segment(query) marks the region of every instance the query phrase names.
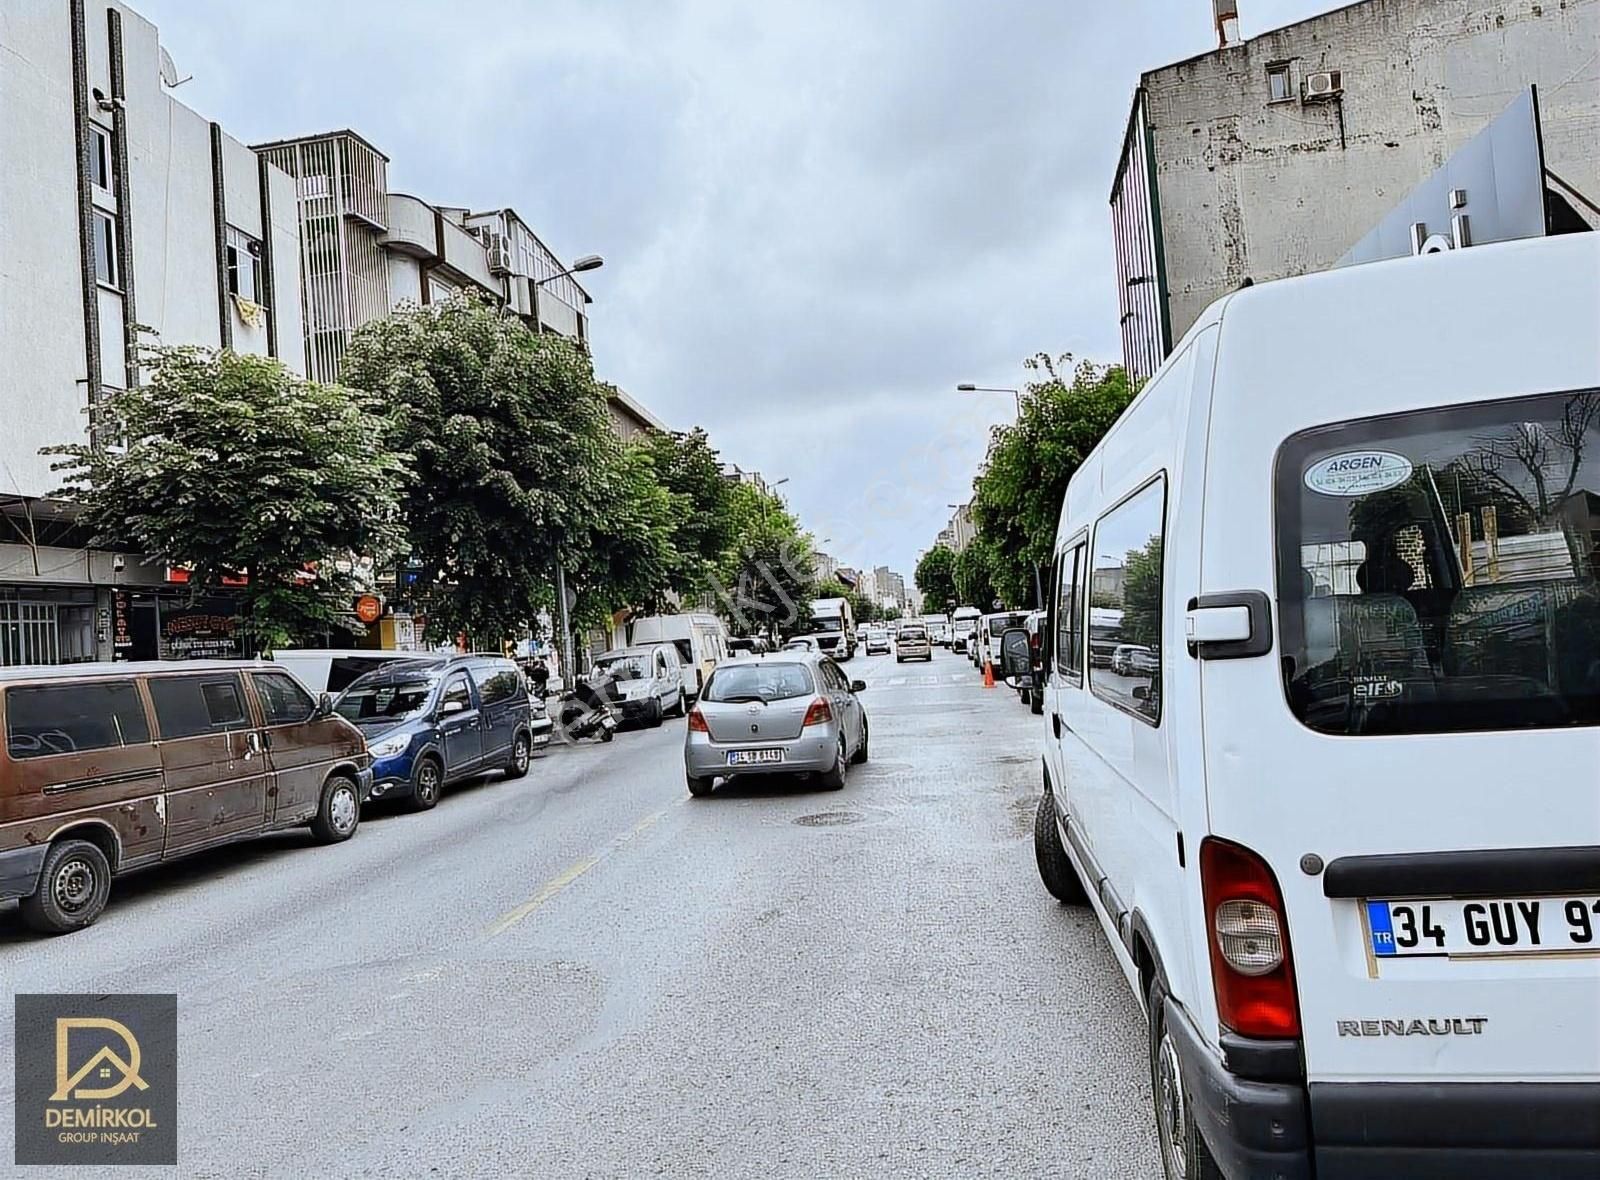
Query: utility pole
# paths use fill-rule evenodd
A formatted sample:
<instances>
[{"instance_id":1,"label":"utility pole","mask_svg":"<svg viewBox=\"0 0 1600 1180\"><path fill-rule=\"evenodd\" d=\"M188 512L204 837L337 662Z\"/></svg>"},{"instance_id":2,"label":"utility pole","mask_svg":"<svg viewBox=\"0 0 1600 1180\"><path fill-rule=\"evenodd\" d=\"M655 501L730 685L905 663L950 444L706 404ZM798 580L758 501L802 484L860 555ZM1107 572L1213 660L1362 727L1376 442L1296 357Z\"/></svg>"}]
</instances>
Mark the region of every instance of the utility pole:
<instances>
[{"instance_id":1,"label":"utility pole","mask_svg":"<svg viewBox=\"0 0 1600 1180\"><path fill-rule=\"evenodd\" d=\"M558 552L555 569L558 616L561 637L558 649L560 657L563 683L570 686L575 678L572 642L564 564Z\"/></svg>"}]
</instances>

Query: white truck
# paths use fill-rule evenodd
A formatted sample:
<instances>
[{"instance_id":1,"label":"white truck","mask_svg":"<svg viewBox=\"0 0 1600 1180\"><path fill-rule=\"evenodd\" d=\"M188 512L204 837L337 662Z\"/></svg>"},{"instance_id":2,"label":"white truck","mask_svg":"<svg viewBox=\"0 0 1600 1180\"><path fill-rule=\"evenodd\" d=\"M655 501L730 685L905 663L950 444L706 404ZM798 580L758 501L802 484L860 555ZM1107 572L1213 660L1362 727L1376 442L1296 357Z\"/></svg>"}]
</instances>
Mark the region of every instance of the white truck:
<instances>
[{"instance_id":1,"label":"white truck","mask_svg":"<svg viewBox=\"0 0 1600 1180\"><path fill-rule=\"evenodd\" d=\"M824 598L814 600L811 605L812 621L809 637L815 639L820 650L839 660L847 660L853 657L857 644L856 630L852 607L847 598Z\"/></svg>"},{"instance_id":2,"label":"white truck","mask_svg":"<svg viewBox=\"0 0 1600 1180\"><path fill-rule=\"evenodd\" d=\"M717 664L729 658L728 635L725 624L715 614L689 614L646 616L629 624L626 645L638 646L660 642L671 643L679 653L685 698L691 702L697 700L701 686Z\"/></svg>"}]
</instances>

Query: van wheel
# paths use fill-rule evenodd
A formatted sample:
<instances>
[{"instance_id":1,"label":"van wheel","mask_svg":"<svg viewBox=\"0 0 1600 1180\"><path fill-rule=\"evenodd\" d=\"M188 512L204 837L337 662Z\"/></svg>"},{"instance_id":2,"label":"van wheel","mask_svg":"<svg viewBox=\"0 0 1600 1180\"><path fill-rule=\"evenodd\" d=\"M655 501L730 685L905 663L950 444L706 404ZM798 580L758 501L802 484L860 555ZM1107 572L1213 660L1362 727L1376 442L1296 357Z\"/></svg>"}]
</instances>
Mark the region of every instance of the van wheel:
<instances>
[{"instance_id":1,"label":"van wheel","mask_svg":"<svg viewBox=\"0 0 1600 1180\"><path fill-rule=\"evenodd\" d=\"M410 802L411 809L417 811L426 811L435 807L442 791L443 775L441 763L434 757L428 756L419 760L414 773L413 790Z\"/></svg>"},{"instance_id":2,"label":"van wheel","mask_svg":"<svg viewBox=\"0 0 1600 1180\"><path fill-rule=\"evenodd\" d=\"M1061 844L1056 824L1056 809L1052 793L1046 791L1042 796L1036 815L1034 835L1037 866L1042 881L1049 893L1063 904L1084 905L1088 900L1086 892L1071 861Z\"/></svg>"},{"instance_id":3,"label":"van wheel","mask_svg":"<svg viewBox=\"0 0 1600 1180\"><path fill-rule=\"evenodd\" d=\"M687 710L687 706L685 694L681 687L678 691L675 704L669 713L675 717L685 717Z\"/></svg>"},{"instance_id":4,"label":"van wheel","mask_svg":"<svg viewBox=\"0 0 1600 1180\"><path fill-rule=\"evenodd\" d=\"M20 914L26 925L36 932L50 934L68 933L91 925L103 911L109 896L111 872L108 860L100 848L87 840L67 839L53 845L43 861L36 891L20 900Z\"/></svg>"},{"instance_id":5,"label":"van wheel","mask_svg":"<svg viewBox=\"0 0 1600 1180\"><path fill-rule=\"evenodd\" d=\"M335 843L344 841L354 834L359 823L359 790L354 780L342 774L331 775L324 786L318 812L309 825L314 835L321 843Z\"/></svg>"},{"instance_id":6,"label":"van wheel","mask_svg":"<svg viewBox=\"0 0 1600 1180\"><path fill-rule=\"evenodd\" d=\"M701 798L709 796L712 792L714 779L710 777L699 777L686 774L686 786L691 796Z\"/></svg>"},{"instance_id":7,"label":"van wheel","mask_svg":"<svg viewBox=\"0 0 1600 1180\"><path fill-rule=\"evenodd\" d=\"M1150 1066L1159 1148L1166 1180L1225 1180L1209 1151L1195 1124L1178 1049L1166 1024L1164 1010L1165 990L1158 975L1151 982L1148 995Z\"/></svg>"},{"instance_id":8,"label":"van wheel","mask_svg":"<svg viewBox=\"0 0 1600 1180\"><path fill-rule=\"evenodd\" d=\"M665 710L659 698L656 698L652 707L648 721L648 725L652 728L657 728L662 725L665 715Z\"/></svg>"},{"instance_id":9,"label":"van wheel","mask_svg":"<svg viewBox=\"0 0 1600 1180\"><path fill-rule=\"evenodd\" d=\"M527 734L519 733L514 742L510 758L504 770L507 778L519 778L525 776L531 764L531 740Z\"/></svg>"}]
</instances>

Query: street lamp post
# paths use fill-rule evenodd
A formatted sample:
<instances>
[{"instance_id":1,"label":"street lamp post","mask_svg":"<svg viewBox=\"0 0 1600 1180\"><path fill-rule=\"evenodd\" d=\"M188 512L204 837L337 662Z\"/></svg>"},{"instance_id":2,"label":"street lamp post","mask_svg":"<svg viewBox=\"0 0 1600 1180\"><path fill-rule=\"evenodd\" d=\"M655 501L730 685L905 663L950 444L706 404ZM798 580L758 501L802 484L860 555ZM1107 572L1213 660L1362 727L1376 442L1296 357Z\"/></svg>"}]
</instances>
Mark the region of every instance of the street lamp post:
<instances>
[{"instance_id":1,"label":"street lamp post","mask_svg":"<svg viewBox=\"0 0 1600 1180\"><path fill-rule=\"evenodd\" d=\"M1011 393L1014 397L1017 416L1020 420L1021 412L1020 390L1012 387L980 387L970 383L961 383L956 386L957 392L972 393L986 392L991 393Z\"/></svg>"},{"instance_id":2,"label":"street lamp post","mask_svg":"<svg viewBox=\"0 0 1600 1180\"><path fill-rule=\"evenodd\" d=\"M763 528L769 527L770 522L770 499L776 498L776 489L790 481L790 477L785 477L767 485L769 496L763 498L762 502L763 510Z\"/></svg>"},{"instance_id":3,"label":"street lamp post","mask_svg":"<svg viewBox=\"0 0 1600 1180\"><path fill-rule=\"evenodd\" d=\"M542 287L556 280L577 273L591 271L603 267L604 259L598 255L585 255L576 259L570 267L531 283L532 307L535 328L541 331L539 313L539 297Z\"/></svg>"}]
</instances>

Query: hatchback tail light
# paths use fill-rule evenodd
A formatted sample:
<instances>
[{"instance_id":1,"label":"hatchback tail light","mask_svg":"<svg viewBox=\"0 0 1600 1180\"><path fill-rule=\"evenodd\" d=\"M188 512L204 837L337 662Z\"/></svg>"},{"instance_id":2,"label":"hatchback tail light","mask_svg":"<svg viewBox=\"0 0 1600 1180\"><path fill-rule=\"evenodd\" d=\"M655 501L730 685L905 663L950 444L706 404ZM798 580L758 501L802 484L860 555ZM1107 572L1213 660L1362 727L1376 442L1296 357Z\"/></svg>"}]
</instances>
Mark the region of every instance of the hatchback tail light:
<instances>
[{"instance_id":1,"label":"hatchback tail light","mask_svg":"<svg viewBox=\"0 0 1600 1180\"><path fill-rule=\"evenodd\" d=\"M810 705L804 719L803 727L829 723L833 718L832 710L827 700L822 697L817 697Z\"/></svg>"},{"instance_id":2,"label":"hatchback tail light","mask_svg":"<svg viewBox=\"0 0 1600 1180\"><path fill-rule=\"evenodd\" d=\"M1200 868L1212 972L1220 1022L1241 1035L1269 1038L1295 1038L1301 1032L1291 950L1282 895L1270 867L1255 853L1241 846L1208 837L1200 847Z\"/></svg>"},{"instance_id":3,"label":"hatchback tail light","mask_svg":"<svg viewBox=\"0 0 1600 1180\"><path fill-rule=\"evenodd\" d=\"M699 707L690 710L687 719L687 727L689 731L694 732L709 733L708 726L704 716Z\"/></svg>"}]
</instances>

